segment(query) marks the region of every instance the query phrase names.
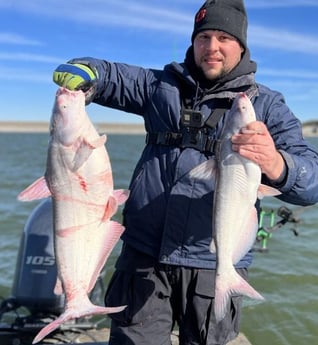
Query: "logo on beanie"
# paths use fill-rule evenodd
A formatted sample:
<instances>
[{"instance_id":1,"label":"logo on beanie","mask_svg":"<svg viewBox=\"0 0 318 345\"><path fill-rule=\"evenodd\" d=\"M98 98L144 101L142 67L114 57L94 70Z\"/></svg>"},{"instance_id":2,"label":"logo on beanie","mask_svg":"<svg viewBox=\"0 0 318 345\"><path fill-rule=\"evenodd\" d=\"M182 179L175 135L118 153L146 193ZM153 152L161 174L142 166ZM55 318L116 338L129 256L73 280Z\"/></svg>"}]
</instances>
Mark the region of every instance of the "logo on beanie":
<instances>
[{"instance_id":1,"label":"logo on beanie","mask_svg":"<svg viewBox=\"0 0 318 345\"><path fill-rule=\"evenodd\" d=\"M195 21L197 23L204 19L206 15L207 10L205 8L203 9L202 9L198 12L196 16Z\"/></svg>"}]
</instances>

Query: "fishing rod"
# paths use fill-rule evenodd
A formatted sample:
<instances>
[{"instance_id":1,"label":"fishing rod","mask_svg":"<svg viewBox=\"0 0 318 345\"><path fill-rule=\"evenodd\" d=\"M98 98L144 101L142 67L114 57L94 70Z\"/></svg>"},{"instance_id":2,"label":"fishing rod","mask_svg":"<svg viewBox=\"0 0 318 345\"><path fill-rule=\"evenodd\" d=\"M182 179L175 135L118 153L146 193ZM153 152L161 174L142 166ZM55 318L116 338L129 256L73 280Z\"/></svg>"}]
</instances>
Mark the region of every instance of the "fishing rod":
<instances>
[{"instance_id":1,"label":"fishing rod","mask_svg":"<svg viewBox=\"0 0 318 345\"><path fill-rule=\"evenodd\" d=\"M290 229L296 237L300 235L297 229L297 225L301 223L301 218L299 218L299 214L309 207L302 207L295 210L294 211L285 206L282 206L278 208L275 215L275 211L273 209L267 210L261 208L260 213L259 222L259 226L253 251L260 252L268 252L268 242L271 237L272 239L272 234L289 222L296 225ZM281 219L275 223L276 219L276 213ZM265 226L265 221L266 217L268 222L268 226Z\"/></svg>"}]
</instances>

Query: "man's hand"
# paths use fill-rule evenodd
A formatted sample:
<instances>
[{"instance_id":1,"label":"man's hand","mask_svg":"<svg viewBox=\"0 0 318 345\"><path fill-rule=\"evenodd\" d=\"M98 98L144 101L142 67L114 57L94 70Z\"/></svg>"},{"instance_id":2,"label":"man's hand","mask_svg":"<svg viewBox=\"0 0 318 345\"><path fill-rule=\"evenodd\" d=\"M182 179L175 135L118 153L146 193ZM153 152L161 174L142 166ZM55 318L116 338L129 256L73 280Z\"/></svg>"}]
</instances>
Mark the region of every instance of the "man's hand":
<instances>
[{"instance_id":1,"label":"man's hand","mask_svg":"<svg viewBox=\"0 0 318 345\"><path fill-rule=\"evenodd\" d=\"M243 127L239 133L232 136L232 149L244 157L256 163L260 166L261 170L270 180L274 181L280 179L285 170L285 163L280 153L276 150L274 142L264 123L259 121L256 121L249 124L244 128Z\"/></svg>"},{"instance_id":2,"label":"man's hand","mask_svg":"<svg viewBox=\"0 0 318 345\"><path fill-rule=\"evenodd\" d=\"M58 66L55 70L53 74L53 81L60 86L66 88L70 90L82 90L85 94L86 104L90 103L94 97L98 76L97 70L88 64L85 64L85 61L77 60L75 59L68 63L62 64Z\"/></svg>"}]
</instances>

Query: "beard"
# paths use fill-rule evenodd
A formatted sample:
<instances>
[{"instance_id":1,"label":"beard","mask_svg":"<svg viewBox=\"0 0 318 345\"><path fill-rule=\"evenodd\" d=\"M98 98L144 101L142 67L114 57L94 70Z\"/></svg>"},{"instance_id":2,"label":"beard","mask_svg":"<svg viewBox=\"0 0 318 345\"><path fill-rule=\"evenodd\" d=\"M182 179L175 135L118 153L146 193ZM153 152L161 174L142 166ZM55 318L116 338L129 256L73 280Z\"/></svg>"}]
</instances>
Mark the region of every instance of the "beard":
<instances>
[{"instance_id":1,"label":"beard","mask_svg":"<svg viewBox=\"0 0 318 345\"><path fill-rule=\"evenodd\" d=\"M230 72L231 72L232 69L228 69L224 67L216 71L217 70L210 70L212 69L206 70L204 69L200 66L197 67L200 72L200 74L204 76L208 81L217 81L221 79Z\"/></svg>"},{"instance_id":2,"label":"beard","mask_svg":"<svg viewBox=\"0 0 318 345\"><path fill-rule=\"evenodd\" d=\"M255 73L257 69L257 66L255 62L250 60L250 54L247 48L241 57L241 61L235 67L228 71L223 67L223 69L220 69L218 73L208 73L208 71L203 71L201 66L197 66L195 62L194 57L193 46L191 46L187 49L185 60L185 64L190 74L195 81L198 81L199 85L204 89L210 89L215 87L216 85L221 84L234 79L245 74L251 73Z\"/></svg>"}]
</instances>

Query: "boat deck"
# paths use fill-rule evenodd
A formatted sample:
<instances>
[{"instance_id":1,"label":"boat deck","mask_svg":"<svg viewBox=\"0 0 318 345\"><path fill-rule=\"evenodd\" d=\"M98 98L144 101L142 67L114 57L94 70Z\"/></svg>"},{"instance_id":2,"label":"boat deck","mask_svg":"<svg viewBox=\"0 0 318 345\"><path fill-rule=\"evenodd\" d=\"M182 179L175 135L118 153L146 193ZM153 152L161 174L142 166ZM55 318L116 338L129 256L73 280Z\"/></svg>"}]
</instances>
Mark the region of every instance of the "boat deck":
<instances>
[{"instance_id":1,"label":"boat deck","mask_svg":"<svg viewBox=\"0 0 318 345\"><path fill-rule=\"evenodd\" d=\"M109 333L109 329L107 328L103 328L105 329L91 331L89 332L92 337L98 341L98 342L81 342L81 338L85 341L85 336L87 339L87 335L82 335L84 336L77 339L76 343L80 343L77 341L79 340L81 345L108 345ZM244 334L240 333L238 337L234 340L227 344L230 345L252 345L248 340ZM173 345L177 345L179 344L178 339L178 334L177 332L173 332L171 336L172 344ZM49 343L41 343L43 344L38 344L41 345L46 345ZM56 345L63 345L61 344L57 344L56 342Z\"/></svg>"},{"instance_id":2,"label":"boat deck","mask_svg":"<svg viewBox=\"0 0 318 345\"><path fill-rule=\"evenodd\" d=\"M56 345L71 344L94 345L108 345L109 335L109 328L99 328L101 329L93 328L82 328L64 329L58 330L41 341L38 345L47 345L52 344ZM0 345L13 345L11 344L27 345L31 344L37 332L27 330L21 331L5 327L3 324L0 328ZM240 333L236 339L226 345L252 345L245 336L244 334ZM178 332L173 332L171 335L171 345L179 345L178 336Z\"/></svg>"}]
</instances>

